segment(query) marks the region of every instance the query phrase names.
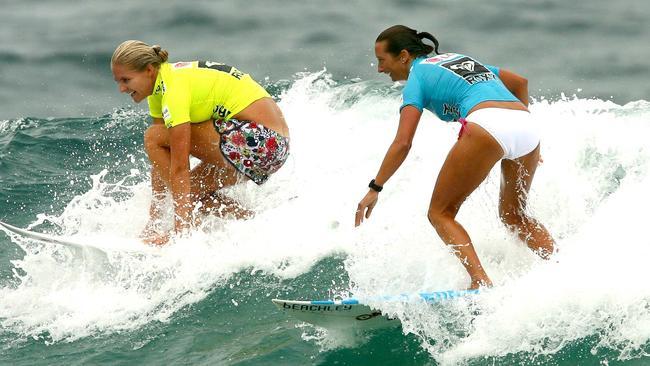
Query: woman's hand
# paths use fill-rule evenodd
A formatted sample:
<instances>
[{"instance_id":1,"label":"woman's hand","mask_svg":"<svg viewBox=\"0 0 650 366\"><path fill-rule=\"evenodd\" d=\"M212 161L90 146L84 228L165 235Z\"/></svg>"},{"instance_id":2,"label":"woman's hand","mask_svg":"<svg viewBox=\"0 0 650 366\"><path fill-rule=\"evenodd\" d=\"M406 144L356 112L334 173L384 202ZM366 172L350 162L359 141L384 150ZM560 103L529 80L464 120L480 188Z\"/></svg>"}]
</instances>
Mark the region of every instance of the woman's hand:
<instances>
[{"instance_id":1,"label":"woman's hand","mask_svg":"<svg viewBox=\"0 0 650 366\"><path fill-rule=\"evenodd\" d=\"M355 219L355 227L359 226L363 222L363 218L369 218L373 209L376 204L378 200L378 192L370 189L366 195L359 203L357 207Z\"/></svg>"}]
</instances>

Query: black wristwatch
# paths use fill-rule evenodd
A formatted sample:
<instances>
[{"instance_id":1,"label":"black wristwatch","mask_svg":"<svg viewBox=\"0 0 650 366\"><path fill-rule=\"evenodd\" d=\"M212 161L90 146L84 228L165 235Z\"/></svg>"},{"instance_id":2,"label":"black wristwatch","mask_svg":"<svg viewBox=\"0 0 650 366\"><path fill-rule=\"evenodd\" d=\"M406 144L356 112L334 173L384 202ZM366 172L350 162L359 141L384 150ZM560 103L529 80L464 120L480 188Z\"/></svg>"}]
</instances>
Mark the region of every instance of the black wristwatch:
<instances>
[{"instance_id":1,"label":"black wristwatch","mask_svg":"<svg viewBox=\"0 0 650 366\"><path fill-rule=\"evenodd\" d=\"M381 192L383 188L382 186L378 185L375 183L375 179L372 179L369 184L368 187L377 192Z\"/></svg>"}]
</instances>

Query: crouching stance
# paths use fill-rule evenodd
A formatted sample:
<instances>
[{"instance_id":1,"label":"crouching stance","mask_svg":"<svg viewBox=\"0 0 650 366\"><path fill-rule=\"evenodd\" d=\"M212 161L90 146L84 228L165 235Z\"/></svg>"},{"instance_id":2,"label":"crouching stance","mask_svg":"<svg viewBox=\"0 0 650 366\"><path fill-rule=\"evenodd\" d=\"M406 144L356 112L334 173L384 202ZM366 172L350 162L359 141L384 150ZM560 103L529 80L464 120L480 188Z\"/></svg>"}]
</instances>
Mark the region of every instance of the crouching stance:
<instances>
[{"instance_id":1,"label":"crouching stance","mask_svg":"<svg viewBox=\"0 0 650 366\"><path fill-rule=\"evenodd\" d=\"M121 92L129 94L136 103L147 99L153 122L145 133L145 148L152 165L151 175L153 195L149 222L142 233L146 243L163 244L169 240L169 234L156 232L154 223L161 217L161 201L167 192L171 192L174 204L174 225L176 234L185 230L193 223L192 213L197 210L209 210L214 207L220 208L219 212L244 217L251 214L232 200L219 195L219 189L236 184L243 179L249 179L259 185L263 183L284 164L289 154L289 130L279 107L266 91L248 75L231 66L211 61L168 62L168 52L157 46L151 46L139 41L125 41L116 48L111 61L111 69ZM190 155L200 159L201 163L190 171Z\"/></svg>"}]
</instances>

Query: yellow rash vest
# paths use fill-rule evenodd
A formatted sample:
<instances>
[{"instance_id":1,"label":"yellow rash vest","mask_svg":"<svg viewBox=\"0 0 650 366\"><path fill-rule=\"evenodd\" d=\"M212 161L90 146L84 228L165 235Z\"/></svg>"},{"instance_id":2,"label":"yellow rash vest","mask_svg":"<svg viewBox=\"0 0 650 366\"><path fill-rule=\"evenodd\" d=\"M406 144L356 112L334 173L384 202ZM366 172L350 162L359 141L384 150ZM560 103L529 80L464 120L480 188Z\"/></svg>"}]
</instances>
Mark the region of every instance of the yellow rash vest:
<instances>
[{"instance_id":1,"label":"yellow rash vest","mask_svg":"<svg viewBox=\"0 0 650 366\"><path fill-rule=\"evenodd\" d=\"M163 118L167 129L187 122L196 123L212 119L218 119L227 120L240 112L255 101L265 97L270 97L269 93L248 75L231 66L220 63L208 61L194 61L188 62L165 63L161 64L152 94L147 98L151 117Z\"/></svg>"}]
</instances>

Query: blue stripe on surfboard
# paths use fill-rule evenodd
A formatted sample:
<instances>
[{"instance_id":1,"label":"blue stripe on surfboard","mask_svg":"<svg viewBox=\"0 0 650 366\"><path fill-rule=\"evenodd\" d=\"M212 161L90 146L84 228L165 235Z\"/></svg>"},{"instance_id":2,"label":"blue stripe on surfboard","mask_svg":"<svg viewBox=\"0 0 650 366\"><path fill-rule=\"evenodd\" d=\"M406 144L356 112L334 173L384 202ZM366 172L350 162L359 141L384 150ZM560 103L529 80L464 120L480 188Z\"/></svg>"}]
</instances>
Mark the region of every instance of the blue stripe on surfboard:
<instances>
[{"instance_id":1,"label":"blue stripe on surfboard","mask_svg":"<svg viewBox=\"0 0 650 366\"><path fill-rule=\"evenodd\" d=\"M337 300L318 300L310 301L310 304L315 305L356 305L360 303L357 299L349 298L351 299Z\"/></svg>"},{"instance_id":2,"label":"blue stripe on surfboard","mask_svg":"<svg viewBox=\"0 0 650 366\"><path fill-rule=\"evenodd\" d=\"M442 291L427 293L418 293L417 296L421 299L427 302L433 302L460 297L468 295L478 294L480 290L463 290L459 291L453 290L448 291ZM310 304L315 305L356 305L361 303L358 299L352 298L340 300L320 300L310 301ZM408 301L413 299L415 295L402 294L400 295L379 297L378 299L382 301Z\"/></svg>"}]
</instances>

